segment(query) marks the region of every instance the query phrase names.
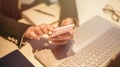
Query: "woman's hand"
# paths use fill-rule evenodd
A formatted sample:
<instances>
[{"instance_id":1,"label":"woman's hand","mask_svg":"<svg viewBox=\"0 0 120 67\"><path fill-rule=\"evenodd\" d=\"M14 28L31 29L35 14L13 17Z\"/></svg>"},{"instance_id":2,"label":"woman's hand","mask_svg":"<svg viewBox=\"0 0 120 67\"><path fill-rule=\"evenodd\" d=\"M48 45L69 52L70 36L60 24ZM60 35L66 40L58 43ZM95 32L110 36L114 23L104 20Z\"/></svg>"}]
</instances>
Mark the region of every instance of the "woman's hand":
<instances>
[{"instance_id":1,"label":"woman's hand","mask_svg":"<svg viewBox=\"0 0 120 67\"><path fill-rule=\"evenodd\" d=\"M53 27L47 24L40 24L42 25L35 26L31 26L26 30L25 35L26 38L35 39L40 39L40 37L44 34L49 34L50 31L53 31Z\"/></svg>"},{"instance_id":2,"label":"woman's hand","mask_svg":"<svg viewBox=\"0 0 120 67\"><path fill-rule=\"evenodd\" d=\"M51 40L53 44L58 45L64 45L70 40L73 38L73 33L74 29L72 29L68 32L57 36L56 37L50 38L50 42ZM73 23L73 20L71 18L67 18L63 20L61 24L61 26L65 26Z\"/></svg>"}]
</instances>

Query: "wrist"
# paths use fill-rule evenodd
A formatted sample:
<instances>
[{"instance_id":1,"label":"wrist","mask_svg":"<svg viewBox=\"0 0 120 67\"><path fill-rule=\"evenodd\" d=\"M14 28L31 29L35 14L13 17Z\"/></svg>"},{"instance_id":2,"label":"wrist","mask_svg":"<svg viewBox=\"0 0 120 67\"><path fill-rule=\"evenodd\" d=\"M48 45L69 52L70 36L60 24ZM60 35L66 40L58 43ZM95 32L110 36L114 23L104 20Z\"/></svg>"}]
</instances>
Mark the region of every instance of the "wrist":
<instances>
[{"instance_id":1,"label":"wrist","mask_svg":"<svg viewBox=\"0 0 120 67\"><path fill-rule=\"evenodd\" d=\"M61 22L60 26L65 26L70 24L74 24L76 28L77 27L79 26L79 22L78 19L74 18L66 18Z\"/></svg>"}]
</instances>

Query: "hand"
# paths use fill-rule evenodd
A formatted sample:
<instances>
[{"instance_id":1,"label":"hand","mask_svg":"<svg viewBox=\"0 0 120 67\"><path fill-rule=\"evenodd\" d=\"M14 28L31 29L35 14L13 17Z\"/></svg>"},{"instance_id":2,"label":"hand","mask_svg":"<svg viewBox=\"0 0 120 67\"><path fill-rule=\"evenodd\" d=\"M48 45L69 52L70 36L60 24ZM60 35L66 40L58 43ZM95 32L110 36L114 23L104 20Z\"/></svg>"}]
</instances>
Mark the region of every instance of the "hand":
<instances>
[{"instance_id":1,"label":"hand","mask_svg":"<svg viewBox=\"0 0 120 67\"><path fill-rule=\"evenodd\" d=\"M52 41L52 44L59 45L65 45L68 41L72 39L73 35L69 32L67 33L65 33L55 37L51 38L50 37L50 41Z\"/></svg>"},{"instance_id":2,"label":"hand","mask_svg":"<svg viewBox=\"0 0 120 67\"><path fill-rule=\"evenodd\" d=\"M68 41L72 39L73 35L74 28L73 30L72 28L72 30L68 32L55 37L51 38L50 37L50 42L51 40L53 44L58 45L65 45ZM73 23L73 20L71 18L67 18L63 20L61 24L61 26L63 26L68 25Z\"/></svg>"},{"instance_id":3,"label":"hand","mask_svg":"<svg viewBox=\"0 0 120 67\"><path fill-rule=\"evenodd\" d=\"M53 31L53 27L47 24L42 24L38 26L31 26L26 30L25 35L26 38L35 39L40 39L40 37L44 34L49 34L49 31Z\"/></svg>"},{"instance_id":4,"label":"hand","mask_svg":"<svg viewBox=\"0 0 120 67\"><path fill-rule=\"evenodd\" d=\"M71 18L67 18L63 20L61 24L61 26L65 26L71 24L73 24L75 21Z\"/></svg>"}]
</instances>

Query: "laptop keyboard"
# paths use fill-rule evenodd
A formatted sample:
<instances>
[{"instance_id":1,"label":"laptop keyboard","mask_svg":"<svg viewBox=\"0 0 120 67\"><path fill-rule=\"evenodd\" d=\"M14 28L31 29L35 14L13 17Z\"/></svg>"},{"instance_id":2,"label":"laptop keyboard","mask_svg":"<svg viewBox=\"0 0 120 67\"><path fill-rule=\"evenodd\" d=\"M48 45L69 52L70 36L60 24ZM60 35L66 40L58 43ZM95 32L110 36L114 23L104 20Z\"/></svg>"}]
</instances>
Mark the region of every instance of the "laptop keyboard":
<instances>
[{"instance_id":1,"label":"laptop keyboard","mask_svg":"<svg viewBox=\"0 0 120 67\"><path fill-rule=\"evenodd\" d=\"M65 58L67 59L56 67L103 67L101 66L107 63L105 62L110 62L111 59L118 54L119 54L120 50L120 29L116 28L117 27L112 27L112 28L103 34L99 37L98 37L93 41L86 46L84 48L80 50L74 55L67 58Z\"/></svg>"}]
</instances>

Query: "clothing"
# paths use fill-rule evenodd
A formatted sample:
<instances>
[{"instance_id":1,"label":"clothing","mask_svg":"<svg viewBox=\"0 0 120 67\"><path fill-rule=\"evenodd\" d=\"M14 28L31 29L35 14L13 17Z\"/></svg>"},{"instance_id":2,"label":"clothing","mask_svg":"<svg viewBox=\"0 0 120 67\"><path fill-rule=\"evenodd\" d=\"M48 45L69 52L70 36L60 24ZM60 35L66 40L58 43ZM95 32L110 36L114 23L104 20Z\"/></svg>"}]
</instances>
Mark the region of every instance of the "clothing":
<instances>
[{"instance_id":1,"label":"clothing","mask_svg":"<svg viewBox=\"0 0 120 67\"><path fill-rule=\"evenodd\" d=\"M13 19L6 17L2 15L0 15L0 35L4 37L5 38L10 40L16 44L20 47L20 43L23 35L26 30L30 25L26 25L26 24L19 23ZM17 41L17 42L14 41L18 40Z\"/></svg>"},{"instance_id":2,"label":"clothing","mask_svg":"<svg viewBox=\"0 0 120 67\"><path fill-rule=\"evenodd\" d=\"M74 18L78 20L78 14L76 5L76 1L74 0L59 0L59 3L61 7L60 18L60 22L64 19L68 17Z\"/></svg>"},{"instance_id":3,"label":"clothing","mask_svg":"<svg viewBox=\"0 0 120 67\"><path fill-rule=\"evenodd\" d=\"M3 15L14 19L17 20L21 18L21 10L19 4L20 6L20 4L19 0L9 0L11 1L7 0L0 0L0 10Z\"/></svg>"},{"instance_id":4,"label":"clothing","mask_svg":"<svg viewBox=\"0 0 120 67\"><path fill-rule=\"evenodd\" d=\"M18 7L18 0L0 0L0 13L1 11L0 20L0 35L4 37L9 39L10 40L15 41L13 40L18 40L18 42L16 43L20 48L20 43L24 33L26 30L30 25L22 24L23 23L19 23L15 20L19 19L20 12L21 12ZM77 18L77 12L75 4L75 0L59 0L61 7L61 12L60 21L63 20L63 19L68 17Z\"/></svg>"},{"instance_id":5,"label":"clothing","mask_svg":"<svg viewBox=\"0 0 120 67\"><path fill-rule=\"evenodd\" d=\"M18 4L18 0L10 0L12 1L6 0L0 0L0 35L5 38L16 44L17 44L18 47L21 47L21 44L20 44L22 40L23 36L23 35L26 30L30 25L28 25L21 23L17 22L18 19L20 19L21 11L18 6L19 2Z\"/></svg>"}]
</instances>

